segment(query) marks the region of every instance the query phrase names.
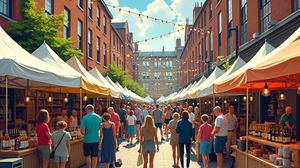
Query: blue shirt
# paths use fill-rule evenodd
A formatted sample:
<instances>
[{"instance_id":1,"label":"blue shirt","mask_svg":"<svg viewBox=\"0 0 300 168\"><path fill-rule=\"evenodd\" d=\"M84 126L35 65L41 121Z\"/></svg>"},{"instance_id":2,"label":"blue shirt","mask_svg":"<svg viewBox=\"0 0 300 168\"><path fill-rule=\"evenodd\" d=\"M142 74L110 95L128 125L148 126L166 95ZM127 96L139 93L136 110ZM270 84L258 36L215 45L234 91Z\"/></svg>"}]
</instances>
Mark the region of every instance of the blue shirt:
<instances>
[{"instance_id":1,"label":"blue shirt","mask_svg":"<svg viewBox=\"0 0 300 168\"><path fill-rule=\"evenodd\" d=\"M136 117L137 121L141 121L141 111L138 107L135 112L136 112Z\"/></svg>"},{"instance_id":2,"label":"blue shirt","mask_svg":"<svg viewBox=\"0 0 300 168\"><path fill-rule=\"evenodd\" d=\"M100 125L102 124L102 120L100 116L97 114L93 112L90 112L90 113L84 116L81 123L81 127L85 129L84 142L87 143L94 143L99 142L100 136L99 138L99 133Z\"/></svg>"},{"instance_id":3,"label":"blue shirt","mask_svg":"<svg viewBox=\"0 0 300 168\"><path fill-rule=\"evenodd\" d=\"M122 122L126 122L126 115L127 113L125 109L121 109L119 112L120 121Z\"/></svg>"},{"instance_id":4,"label":"blue shirt","mask_svg":"<svg viewBox=\"0 0 300 168\"><path fill-rule=\"evenodd\" d=\"M191 143L191 139L193 136L193 134L192 123L187 120L179 120L177 124L176 130L176 133L180 134L179 135L179 143Z\"/></svg>"}]
</instances>

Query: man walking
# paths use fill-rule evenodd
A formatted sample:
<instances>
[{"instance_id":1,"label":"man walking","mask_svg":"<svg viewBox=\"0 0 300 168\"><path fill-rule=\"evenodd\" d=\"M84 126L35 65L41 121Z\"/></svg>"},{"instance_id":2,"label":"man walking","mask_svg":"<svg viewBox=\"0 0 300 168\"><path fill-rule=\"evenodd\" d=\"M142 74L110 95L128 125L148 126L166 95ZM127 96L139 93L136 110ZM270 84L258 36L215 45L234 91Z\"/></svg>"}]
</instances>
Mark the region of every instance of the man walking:
<instances>
[{"instance_id":1,"label":"man walking","mask_svg":"<svg viewBox=\"0 0 300 168\"><path fill-rule=\"evenodd\" d=\"M223 160L224 162L223 153L224 147L226 143L228 132L228 123L227 119L223 114L221 111L221 107L217 106L213 109L213 112L216 117L215 124L212 134L213 137L214 135L214 150L216 154L217 158L217 168L223 168Z\"/></svg>"},{"instance_id":2,"label":"man walking","mask_svg":"<svg viewBox=\"0 0 300 168\"><path fill-rule=\"evenodd\" d=\"M127 105L123 104L121 110L119 111L119 115L121 124L120 126L121 130L120 128L120 133L122 137L122 140L125 140L126 130L126 121L127 115L126 106Z\"/></svg>"},{"instance_id":3,"label":"man walking","mask_svg":"<svg viewBox=\"0 0 300 168\"><path fill-rule=\"evenodd\" d=\"M236 132L238 124L238 121L236 115L234 113L234 106L232 105L229 106L229 112L224 116L227 118L228 124L228 132L226 146L226 157L229 158L229 156L231 153L231 145L235 145L236 143Z\"/></svg>"},{"instance_id":4,"label":"man walking","mask_svg":"<svg viewBox=\"0 0 300 168\"><path fill-rule=\"evenodd\" d=\"M94 106L90 104L88 104L85 109L87 114L83 117L81 124L81 132L84 136L84 146L83 144L84 155L86 158L86 164L87 168L96 168L97 164L97 160L99 148L99 142L100 138L99 137L99 133L100 125L102 124L102 120L100 116L98 114L94 113Z\"/></svg>"},{"instance_id":5,"label":"man walking","mask_svg":"<svg viewBox=\"0 0 300 168\"><path fill-rule=\"evenodd\" d=\"M142 119L141 114L142 116L141 112L142 113L140 108L139 108L137 104L134 105L135 109L136 123L136 137L138 142L139 140L140 135L141 123L141 117Z\"/></svg>"},{"instance_id":6,"label":"man walking","mask_svg":"<svg viewBox=\"0 0 300 168\"><path fill-rule=\"evenodd\" d=\"M192 123L193 133L193 141L195 141L195 114L193 112L193 107L192 106L188 106L188 110L189 118L188 120Z\"/></svg>"},{"instance_id":7,"label":"man walking","mask_svg":"<svg viewBox=\"0 0 300 168\"><path fill-rule=\"evenodd\" d=\"M155 109L156 108L152 113L152 114L155 124L156 129L158 129L159 127L161 136L161 141L162 141L166 140L163 138L162 123L162 118L163 112L159 109L159 105L157 103L156 105Z\"/></svg>"}]
</instances>

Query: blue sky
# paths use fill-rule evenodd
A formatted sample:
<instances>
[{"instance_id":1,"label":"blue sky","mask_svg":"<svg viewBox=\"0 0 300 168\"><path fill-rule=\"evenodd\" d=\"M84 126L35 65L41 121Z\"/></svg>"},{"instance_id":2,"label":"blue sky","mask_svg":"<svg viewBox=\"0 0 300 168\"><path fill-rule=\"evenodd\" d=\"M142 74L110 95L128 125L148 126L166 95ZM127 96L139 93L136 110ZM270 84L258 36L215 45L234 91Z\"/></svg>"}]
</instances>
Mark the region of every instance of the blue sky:
<instances>
[{"instance_id":1,"label":"blue sky","mask_svg":"<svg viewBox=\"0 0 300 168\"><path fill-rule=\"evenodd\" d=\"M185 24L185 20L188 16L192 21L192 13L195 2L199 2L202 0L104 0L108 4L118 6L124 9L165 20L172 21L181 24ZM138 41L168 33L168 32L175 31L183 28L168 24L161 24L160 22L154 21L144 18L139 18L138 16L134 15L124 12L119 12L115 9L109 8L114 16L113 22L117 22L128 21L130 31L132 31L134 36L134 41ZM184 30L165 37L161 39L151 40L147 42L139 43L139 49L145 51L153 51L162 50L163 45L166 50L174 50L175 46L175 42L176 38L183 37ZM184 40L182 38L182 46Z\"/></svg>"}]
</instances>

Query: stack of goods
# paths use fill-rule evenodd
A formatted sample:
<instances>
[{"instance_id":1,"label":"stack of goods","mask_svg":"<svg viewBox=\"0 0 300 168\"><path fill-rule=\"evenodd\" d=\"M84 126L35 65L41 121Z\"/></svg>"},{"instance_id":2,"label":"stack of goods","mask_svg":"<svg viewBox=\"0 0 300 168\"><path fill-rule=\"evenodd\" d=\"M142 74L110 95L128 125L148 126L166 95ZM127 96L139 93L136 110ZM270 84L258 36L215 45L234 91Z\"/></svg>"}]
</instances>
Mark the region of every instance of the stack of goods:
<instances>
[{"instance_id":1,"label":"stack of goods","mask_svg":"<svg viewBox=\"0 0 300 168\"><path fill-rule=\"evenodd\" d=\"M69 129L67 130L70 134L72 138L72 140L80 139L83 138L83 135L82 135L80 130L82 129L79 127L69 127L71 128L67 128Z\"/></svg>"},{"instance_id":2,"label":"stack of goods","mask_svg":"<svg viewBox=\"0 0 300 168\"><path fill-rule=\"evenodd\" d=\"M12 129L8 129L10 130L6 131L4 136L2 130L0 133L0 149L3 150L19 150L24 149L29 147L29 139L25 130Z\"/></svg>"}]
</instances>

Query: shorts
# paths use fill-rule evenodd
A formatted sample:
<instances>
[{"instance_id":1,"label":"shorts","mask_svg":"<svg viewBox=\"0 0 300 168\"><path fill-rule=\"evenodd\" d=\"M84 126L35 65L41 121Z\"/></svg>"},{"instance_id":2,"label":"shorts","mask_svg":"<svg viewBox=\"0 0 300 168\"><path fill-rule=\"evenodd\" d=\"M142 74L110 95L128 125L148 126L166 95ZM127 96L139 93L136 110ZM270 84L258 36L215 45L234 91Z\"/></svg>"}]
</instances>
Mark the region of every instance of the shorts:
<instances>
[{"instance_id":1,"label":"shorts","mask_svg":"<svg viewBox=\"0 0 300 168\"><path fill-rule=\"evenodd\" d=\"M44 159L50 158L51 146L49 145L39 145L37 148L39 156L42 158L46 158Z\"/></svg>"},{"instance_id":2,"label":"shorts","mask_svg":"<svg viewBox=\"0 0 300 168\"><path fill-rule=\"evenodd\" d=\"M215 136L214 139L214 149L215 153L223 153L225 144L226 144L227 138L227 136Z\"/></svg>"},{"instance_id":3,"label":"shorts","mask_svg":"<svg viewBox=\"0 0 300 168\"><path fill-rule=\"evenodd\" d=\"M156 152L155 149L155 144L154 140L146 140L142 142L142 154L154 154Z\"/></svg>"},{"instance_id":4,"label":"shorts","mask_svg":"<svg viewBox=\"0 0 300 168\"><path fill-rule=\"evenodd\" d=\"M136 125L141 125L141 121L136 121Z\"/></svg>"},{"instance_id":5,"label":"shorts","mask_svg":"<svg viewBox=\"0 0 300 168\"><path fill-rule=\"evenodd\" d=\"M210 154L211 152L211 142L207 140L201 140L200 145L200 154Z\"/></svg>"},{"instance_id":6,"label":"shorts","mask_svg":"<svg viewBox=\"0 0 300 168\"><path fill-rule=\"evenodd\" d=\"M169 123L171 119L165 119L164 122L165 124L169 124Z\"/></svg>"},{"instance_id":7,"label":"shorts","mask_svg":"<svg viewBox=\"0 0 300 168\"><path fill-rule=\"evenodd\" d=\"M99 142L95 142L97 143L85 143L83 144L84 152L84 156L98 157L99 146Z\"/></svg>"},{"instance_id":8,"label":"shorts","mask_svg":"<svg viewBox=\"0 0 300 168\"><path fill-rule=\"evenodd\" d=\"M59 163L63 163L68 161L68 157L62 156L55 156L54 158L54 162Z\"/></svg>"},{"instance_id":9,"label":"shorts","mask_svg":"<svg viewBox=\"0 0 300 168\"><path fill-rule=\"evenodd\" d=\"M155 123L155 127L158 128L162 128L162 123Z\"/></svg>"}]
</instances>

